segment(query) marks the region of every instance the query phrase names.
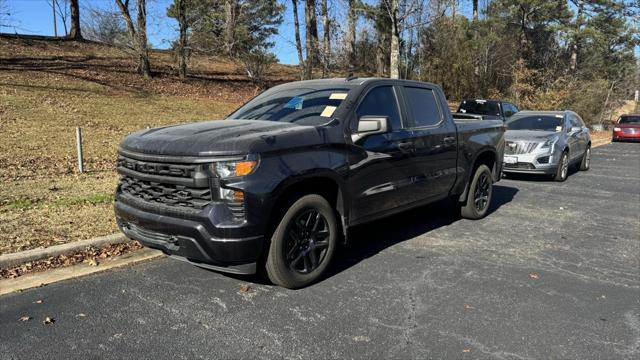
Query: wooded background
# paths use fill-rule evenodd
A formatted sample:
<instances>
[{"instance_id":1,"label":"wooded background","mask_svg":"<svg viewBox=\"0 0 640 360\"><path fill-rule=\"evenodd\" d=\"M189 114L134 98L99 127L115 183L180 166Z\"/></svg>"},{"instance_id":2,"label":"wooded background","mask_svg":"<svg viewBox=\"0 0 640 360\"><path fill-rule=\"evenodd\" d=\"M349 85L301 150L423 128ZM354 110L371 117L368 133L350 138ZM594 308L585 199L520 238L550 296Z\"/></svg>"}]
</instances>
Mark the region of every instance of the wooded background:
<instances>
[{"instance_id":1,"label":"wooded background","mask_svg":"<svg viewBox=\"0 0 640 360\"><path fill-rule=\"evenodd\" d=\"M631 100L640 83L639 58L633 51L640 45L640 1L592 0L471 0L304 0L174 0L166 10L166 16L176 20L180 26L171 45L176 61L176 76L188 80L190 56L197 53L228 56L243 66L248 77L261 86L270 86L263 76L277 57L272 53L274 41L286 41L277 36L286 12L291 12L301 79L344 76L351 72L357 75L412 79L433 82L442 86L449 99L476 98L504 98L514 102L522 109L570 109L579 112L589 124L605 123L624 100ZM93 7L89 0L50 0L51 7L64 26L64 36L76 40L94 40L121 47L137 58L137 70L144 77L153 77L153 65L149 60L149 43L147 37L147 0L114 0L114 11ZM12 21L5 0L0 0L0 30Z\"/></svg>"}]
</instances>

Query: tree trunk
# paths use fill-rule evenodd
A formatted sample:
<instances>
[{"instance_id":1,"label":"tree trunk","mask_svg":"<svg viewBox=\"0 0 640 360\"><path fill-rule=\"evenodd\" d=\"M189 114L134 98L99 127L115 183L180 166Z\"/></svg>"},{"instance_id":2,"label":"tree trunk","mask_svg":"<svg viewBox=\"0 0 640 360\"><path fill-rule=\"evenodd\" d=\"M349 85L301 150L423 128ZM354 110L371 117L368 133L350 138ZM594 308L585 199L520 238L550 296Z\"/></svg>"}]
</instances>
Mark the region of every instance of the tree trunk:
<instances>
[{"instance_id":1,"label":"tree trunk","mask_svg":"<svg viewBox=\"0 0 640 360\"><path fill-rule=\"evenodd\" d=\"M301 69L301 78L304 78L304 74L305 64L303 55L301 42L300 35L300 28L298 16L298 11L297 4L298 0L292 0L292 6L294 22L295 39L299 65Z\"/></svg>"},{"instance_id":2,"label":"tree trunk","mask_svg":"<svg viewBox=\"0 0 640 360\"><path fill-rule=\"evenodd\" d=\"M399 79L400 51L400 40L399 21L398 17L399 7L399 0L391 0L391 7L390 11L391 21L391 37L390 60L390 78L395 79Z\"/></svg>"},{"instance_id":3,"label":"tree trunk","mask_svg":"<svg viewBox=\"0 0 640 360\"><path fill-rule=\"evenodd\" d=\"M177 18L179 25L179 38L177 50L178 54L178 74L181 79L185 79L187 75L187 48L187 29L188 25L186 19L186 0L178 0L177 9L178 11Z\"/></svg>"},{"instance_id":4,"label":"tree trunk","mask_svg":"<svg viewBox=\"0 0 640 360\"><path fill-rule=\"evenodd\" d=\"M147 42L146 23L146 0L137 0L137 38L139 58L138 71L141 74L146 78L151 78L151 72L149 60L149 55Z\"/></svg>"},{"instance_id":5,"label":"tree trunk","mask_svg":"<svg viewBox=\"0 0 640 360\"><path fill-rule=\"evenodd\" d=\"M330 20L328 11L327 0L322 0L321 4L321 8L323 25L323 77L325 77L329 71L330 59L331 55L330 40L331 33L330 26Z\"/></svg>"},{"instance_id":6,"label":"tree trunk","mask_svg":"<svg viewBox=\"0 0 640 360\"><path fill-rule=\"evenodd\" d=\"M385 32L378 32L377 36L376 57L376 73L378 77L385 77L389 75L389 60L387 50L389 47L389 35Z\"/></svg>"},{"instance_id":7,"label":"tree trunk","mask_svg":"<svg viewBox=\"0 0 640 360\"><path fill-rule=\"evenodd\" d=\"M356 46L356 17L354 5L355 5L355 0L348 0L347 28L345 36L345 43L346 55L349 67L354 67L356 62L355 50Z\"/></svg>"},{"instance_id":8,"label":"tree trunk","mask_svg":"<svg viewBox=\"0 0 640 360\"><path fill-rule=\"evenodd\" d=\"M227 54L231 56L233 54L234 48L235 36L234 32L236 20L236 10L237 0L225 0L224 6L225 12L225 50Z\"/></svg>"},{"instance_id":9,"label":"tree trunk","mask_svg":"<svg viewBox=\"0 0 640 360\"><path fill-rule=\"evenodd\" d=\"M575 28L575 32L572 46L572 50L570 60L570 69L573 73L577 68L578 55L581 31L584 13L584 0L577 0L577 14Z\"/></svg>"},{"instance_id":10,"label":"tree trunk","mask_svg":"<svg viewBox=\"0 0 640 360\"><path fill-rule=\"evenodd\" d=\"M478 21L479 17L478 6L478 0L472 0L473 6L473 21Z\"/></svg>"},{"instance_id":11,"label":"tree trunk","mask_svg":"<svg viewBox=\"0 0 640 360\"><path fill-rule=\"evenodd\" d=\"M71 26L69 34L69 38L73 39L78 41L83 39L82 37L80 23L80 17L79 0L70 0L71 20Z\"/></svg>"},{"instance_id":12,"label":"tree trunk","mask_svg":"<svg viewBox=\"0 0 640 360\"><path fill-rule=\"evenodd\" d=\"M318 58L318 38L315 0L306 0L305 12L306 30L306 54L305 79L312 79L312 72Z\"/></svg>"}]
</instances>

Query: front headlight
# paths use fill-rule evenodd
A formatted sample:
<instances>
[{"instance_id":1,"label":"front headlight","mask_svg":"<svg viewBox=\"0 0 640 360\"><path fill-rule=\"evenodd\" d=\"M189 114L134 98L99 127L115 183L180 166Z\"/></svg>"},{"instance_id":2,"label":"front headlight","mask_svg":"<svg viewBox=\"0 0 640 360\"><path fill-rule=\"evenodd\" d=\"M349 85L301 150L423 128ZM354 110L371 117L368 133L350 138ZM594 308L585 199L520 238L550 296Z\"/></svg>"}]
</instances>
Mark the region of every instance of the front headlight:
<instances>
[{"instance_id":1,"label":"front headlight","mask_svg":"<svg viewBox=\"0 0 640 360\"><path fill-rule=\"evenodd\" d=\"M553 147L558 140L560 138L556 137L552 137L554 138L549 139L542 144L541 148L553 148Z\"/></svg>"},{"instance_id":2,"label":"front headlight","mask_svg":"<svg viewBox=\"0 0 640 360\"><path fill-rule=\"evenodd\" d=\"M259 163L255 160L244 160L240 161L228 161L218 162L211 164L211 171L219 178L223 179L232 177L236 177L245 176L251 174L256 168Z\"/></svg>"}]
</instances>

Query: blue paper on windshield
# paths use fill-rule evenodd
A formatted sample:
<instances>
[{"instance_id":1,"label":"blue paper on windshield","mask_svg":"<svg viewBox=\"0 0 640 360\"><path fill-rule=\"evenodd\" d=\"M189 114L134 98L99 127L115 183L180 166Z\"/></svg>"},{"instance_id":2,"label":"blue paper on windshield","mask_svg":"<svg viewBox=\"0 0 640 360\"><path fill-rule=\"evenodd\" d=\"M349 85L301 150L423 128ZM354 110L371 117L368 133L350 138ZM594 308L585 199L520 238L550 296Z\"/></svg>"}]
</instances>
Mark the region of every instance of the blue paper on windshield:
<instances>
[{"instance_id":1,"label":"blue paper on windshield","mask_svg":"<svg viewBox=\"0 0 640 360\"><path fill-rule=\"evenodd\" d=\"M285 105L285 108L299 110L301 110L303 105L303 98L298 96L294 97Z\"/></svg>"}]
</instances>

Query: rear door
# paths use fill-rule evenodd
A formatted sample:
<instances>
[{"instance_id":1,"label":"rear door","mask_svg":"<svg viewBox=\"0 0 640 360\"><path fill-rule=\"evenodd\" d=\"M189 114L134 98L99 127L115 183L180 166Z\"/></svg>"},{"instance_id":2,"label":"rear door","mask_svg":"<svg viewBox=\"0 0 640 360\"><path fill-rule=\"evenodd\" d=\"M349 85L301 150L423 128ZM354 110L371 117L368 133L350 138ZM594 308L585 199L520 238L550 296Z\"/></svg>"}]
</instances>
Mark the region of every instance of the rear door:
<instances>
[{"instance_id":1,"label":"rear door","mask_svg":"<svg viewBox=\"0 0 640 360\"><path fill-rule=\"evenodd\" d=\"M412 84L403 86L403 98L408 119L407 126L411 131L411 141L414 145L415 151L415 162L418 174L414 179L415 199L429 199L434 200L448 195L456 180L457 152L457 130L455 124L439 99L440 90L426 85L418 86Z\"/></svg>"},{"instance_id":2,"label":"rear door","mask_svg":"<svg viewBox=\"0 0 640 360\"><path fill-rule=\"evenodd\" d=\"M582 156L586 148L585 133L585 129L582 123L578 118L576 114L570 113L568 114L569 126L569 133L570 155L571 159L574 160ZM572 128L579 128L580 130L576 131L572 131Z\"/></svg>"},{"instance_id":3,"label":"rear door","mask_svg":"<svg viewBox=\"0 0 640 360\"><path fill-rule=\"evenodd\" d=\"M356 124L352 129L357 128L357 123L359 119L365 116L387 117L390 129L387 133L370 135L357 141L351 155L349 171L349 180L351 199L352 203L350 217L352 223L363 222L402 207L413 201L415 197L411 186L417 170L414 161L414 146L410 140L411 132L404 127L405 121L398 101L400 96L398 87L391 85L380 85L366 90L356 106L355 115L351 122Z\"/></svg>"}]
</instances>

